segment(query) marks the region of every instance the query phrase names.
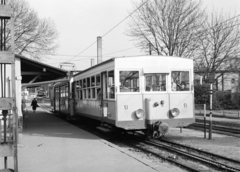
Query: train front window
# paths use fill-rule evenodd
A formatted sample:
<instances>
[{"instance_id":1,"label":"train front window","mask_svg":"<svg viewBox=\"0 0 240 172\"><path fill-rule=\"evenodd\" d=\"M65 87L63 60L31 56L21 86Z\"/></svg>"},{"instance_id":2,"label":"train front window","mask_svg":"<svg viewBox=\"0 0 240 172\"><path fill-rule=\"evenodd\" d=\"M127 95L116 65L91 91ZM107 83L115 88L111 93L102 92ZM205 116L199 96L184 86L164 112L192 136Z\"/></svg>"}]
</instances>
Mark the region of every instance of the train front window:
<instances>
[{"instance_id":1,"label":"train front window","mask_svg":"<svg viewBox=\"0 0 240 172\"><path fill-rule=\"evenodd\" d=\"M139 71L120 71L119 75L120 83L120 92L139 92Z\"/></svg>"},{"instance_id":2,"label":"train front window","mask_svg":"<svg viewBox=\"0 0 240 172\"><path fill-rule=\"evenodd\" d=\"M149 74L145 75L145 82L146 84L145 91L149 92L166 91L166 74L158 73L154 73L156 74Z\"/></svg>"},{"instance_id":3,"label":"train front window","mask_svg":"<svg viewBox=\"0 0 240 172\"><path fill-rule=\"evenodd\" d=\"M172 71L171 74L171 90L174 91L189 91L190 89L189 75L189 71Z\"/></svg>"}]
</instances>

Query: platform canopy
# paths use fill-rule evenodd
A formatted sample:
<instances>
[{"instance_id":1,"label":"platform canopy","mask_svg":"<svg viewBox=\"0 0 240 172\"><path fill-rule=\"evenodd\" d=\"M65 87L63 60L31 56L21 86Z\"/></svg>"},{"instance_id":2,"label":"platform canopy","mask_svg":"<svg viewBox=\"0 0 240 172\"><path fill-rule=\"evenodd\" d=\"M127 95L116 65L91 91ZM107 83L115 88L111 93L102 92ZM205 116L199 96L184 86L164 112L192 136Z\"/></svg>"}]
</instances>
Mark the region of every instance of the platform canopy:
<instances>
[{"instance_id":1,"label":"platform canopy","mask_svg":"<svg viewBox=\"0 0 240 172\"><path fill-rule=\"evenodd\" d=\"M21 67L22 84L26 84L43 82L48 81L60 79L67 77L68 71L58 68L40 62L35 60L30 59L26 57L19 55L15 55L15 57L20 59Z\"/></svg>"}]
</instances>

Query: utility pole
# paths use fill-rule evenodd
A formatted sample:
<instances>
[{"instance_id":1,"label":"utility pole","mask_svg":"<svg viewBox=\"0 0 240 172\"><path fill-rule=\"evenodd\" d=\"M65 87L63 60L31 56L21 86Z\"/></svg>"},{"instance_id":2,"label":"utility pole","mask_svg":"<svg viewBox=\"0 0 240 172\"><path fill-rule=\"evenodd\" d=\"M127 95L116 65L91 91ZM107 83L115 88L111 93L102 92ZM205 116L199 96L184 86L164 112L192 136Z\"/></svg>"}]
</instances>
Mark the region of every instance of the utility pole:
<instances>
[{"instance_id":1,"label":"utility pole","mask_svg":"<svg viewBox=\"0 0 240 172\"><path fill-rule=\"evenodd\" d=\"M212 138L212 96L213 92L212 87L212 83L214 82L215 74L214 73L210 73L209 76L210 90L210 112L209 119L210 117L209 122L209 140L213 139Z\"/></svg>"}]
</instances>

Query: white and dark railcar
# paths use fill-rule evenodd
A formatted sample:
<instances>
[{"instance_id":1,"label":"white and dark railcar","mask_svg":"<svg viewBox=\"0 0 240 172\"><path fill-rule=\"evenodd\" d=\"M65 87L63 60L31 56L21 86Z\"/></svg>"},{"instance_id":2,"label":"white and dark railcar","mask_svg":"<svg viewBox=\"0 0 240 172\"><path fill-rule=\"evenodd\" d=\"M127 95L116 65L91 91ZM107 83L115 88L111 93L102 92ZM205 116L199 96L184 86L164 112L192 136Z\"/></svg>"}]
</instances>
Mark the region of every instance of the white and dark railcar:
<instances>
[{"instance_id":1,"label":"white and dark railcar","mask_svg":"<svg viewBox=\"0 0 240 172\"><path fill-rule=\"evenodd\" d=\"M81 72L73 77L73 82L62 83L55 86L55 110L66 114L67 113L88 117L125 130L140 130L148 134L159 136L166 133L169 127L183 127L195 122L194 107L193 72L193 60L185 58L164 56L138 56L136 57L127 57L113 58L103 62Z\"/></svg>"}]
</instances>

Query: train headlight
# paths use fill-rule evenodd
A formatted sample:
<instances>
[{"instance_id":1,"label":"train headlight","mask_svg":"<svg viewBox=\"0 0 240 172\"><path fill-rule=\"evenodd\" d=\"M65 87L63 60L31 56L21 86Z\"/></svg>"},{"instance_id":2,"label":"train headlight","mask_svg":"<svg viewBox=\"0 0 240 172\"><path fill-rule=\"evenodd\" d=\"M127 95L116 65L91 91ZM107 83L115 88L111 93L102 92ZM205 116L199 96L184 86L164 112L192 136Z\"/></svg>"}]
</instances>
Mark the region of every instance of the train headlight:
<instances>
[{"instance_id":1,"label":"train headlight","mask_svg":"<svg viewBox=\"0 0 240 172\"><path fill-rule=\"evenodd\" d=\"M177 117L180 113L180 110L178 108L175 108L171 109L171 114L173 117Z\"/></svg>"},{"instance_id":2,"label":"train headlight","mask_svg":"<svg viewBox=\"0 0 240 172\"><path fill-rule=\"evenodd\" d=\"M139 110L135 111L135 114L138 119L143 118L144 115L144 111L141 109L137 109Z\"/></svg>"}]
</instances>

